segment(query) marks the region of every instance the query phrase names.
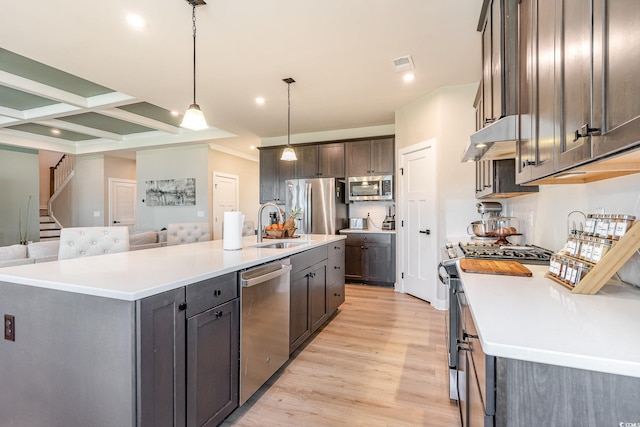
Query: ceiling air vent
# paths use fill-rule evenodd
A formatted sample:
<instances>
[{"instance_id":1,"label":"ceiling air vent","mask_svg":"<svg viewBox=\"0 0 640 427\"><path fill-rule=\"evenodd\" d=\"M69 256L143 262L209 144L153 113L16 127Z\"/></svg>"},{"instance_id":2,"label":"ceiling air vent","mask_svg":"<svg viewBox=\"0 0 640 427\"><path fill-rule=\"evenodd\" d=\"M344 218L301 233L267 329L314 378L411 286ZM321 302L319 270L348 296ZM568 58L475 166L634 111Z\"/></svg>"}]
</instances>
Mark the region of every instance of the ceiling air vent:
<instances>
[{"instance_id":1,"label":"ceiling air vent","mask_svg":"<svg viewBox=\"0 0 640 427\"><path fill-rule=\"evenodd\" d=\"M414 68L414 64L412 59L410 55L406 55L406 56L399 57L392 60L396 72L400 72L404 71L413 70Z\"/></svg>"}]
</instances>

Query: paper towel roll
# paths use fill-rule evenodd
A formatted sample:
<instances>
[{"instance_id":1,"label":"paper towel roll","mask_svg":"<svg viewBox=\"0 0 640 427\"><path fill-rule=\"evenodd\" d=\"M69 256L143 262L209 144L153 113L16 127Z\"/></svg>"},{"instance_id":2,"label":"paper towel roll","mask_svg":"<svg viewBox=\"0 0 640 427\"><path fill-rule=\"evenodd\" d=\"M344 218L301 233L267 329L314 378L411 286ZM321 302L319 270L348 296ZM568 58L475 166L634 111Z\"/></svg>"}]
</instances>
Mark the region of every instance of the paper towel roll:
<instances>
[{"instance_id":1,"label":"paper towel roll","mask_svg":"<svg viewBox=\"0 0 640 427\"><path fill-rule=\"evenodd\" d=\"M242 230L245 216L240 212L225 212L223 222L223 250L238 250L242 248Z\"/></svg>"}]
</instances>

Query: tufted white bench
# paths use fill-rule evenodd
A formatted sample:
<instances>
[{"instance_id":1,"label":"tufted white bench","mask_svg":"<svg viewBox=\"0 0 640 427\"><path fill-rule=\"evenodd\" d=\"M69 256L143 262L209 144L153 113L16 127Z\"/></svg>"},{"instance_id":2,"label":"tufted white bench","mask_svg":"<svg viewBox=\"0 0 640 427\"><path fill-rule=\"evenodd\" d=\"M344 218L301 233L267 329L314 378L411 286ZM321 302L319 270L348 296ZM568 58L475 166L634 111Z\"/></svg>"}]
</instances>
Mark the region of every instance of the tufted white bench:
<instances>
[{"instance_id":1,"label":"tufted white bench","mask_svg":"<svg viewBox=\"0 0 640 427\"><path fill-rule=\"evenodd\" d=\"M86 256L90 256L129 251L129 231L127 227L70 227L61 229L58 259L61 260Z\"/></svg>"},{"instance_id":2,"label":"tufted white bench","mask_svg":"<svg viewBox=\"0 0 640 427\"><path fill-rule=\"evenodd\" d=\"M168 224L167 229L167 246L198 242L211 240L211 235L209 229L209 222L203 222L201 223L180 223Z\"/></svg>"}]
</instances>

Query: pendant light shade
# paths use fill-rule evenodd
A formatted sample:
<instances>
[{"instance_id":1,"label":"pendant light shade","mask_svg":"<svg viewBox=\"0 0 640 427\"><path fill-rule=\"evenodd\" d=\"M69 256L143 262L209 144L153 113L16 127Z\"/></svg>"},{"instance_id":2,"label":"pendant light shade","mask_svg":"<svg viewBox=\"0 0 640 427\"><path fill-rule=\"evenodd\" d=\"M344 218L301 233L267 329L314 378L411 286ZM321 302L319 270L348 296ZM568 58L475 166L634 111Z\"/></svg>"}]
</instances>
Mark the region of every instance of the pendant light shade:
<instances>
[{"instance_id":1,"label":"pendant light shade","mask_svg":"<svg viewBox=\"0 0 640 427\"><path fill-rule=\"evenodd\" d=\"M193 40L193 102L186 111L180 126L192 130L202 130L208 128L204 115L196 101L196 6L207 4L202 0L186 0L192 6Z\"/></svg>"},{"instance_id":2,"label":"pendant light shade","mask_svg":"<svg viewBox=\"0 0 640 427\"><path fill-rule=\"evenodd\" d=\"M208 128L205 117L200 108L198 104L191 104L185 113L183 119L181 123L181 127L193 130L202 130Z\"/></svg>"},{"instance_id":3,"label":"pendant light shade","mask_svg":"<svg viewBox=\"0 0 640 427\"><path fill-rule=\"evenodd\" d=\"M296 156L295 151L292 147L288 145L283 151L281 158L281 160L286 161L293 161L298 160Z\"/></svg>"},{"instance_id":4,"label":"pendant light shade","mask_svg":"<svg viewBox=\"0 0 640 427\"><path fill-rule=\"evenodd\" d=\"M282 80L287 83L288 93L288 116L287 123L288 121L287 134L287 144L283 152L280 160L287 161L296 161L297 157L293 148L290 143L290 113L291 109L290 96L290 85L296 81L292 78L287 78Z\"/></svg>"}]
</instances>

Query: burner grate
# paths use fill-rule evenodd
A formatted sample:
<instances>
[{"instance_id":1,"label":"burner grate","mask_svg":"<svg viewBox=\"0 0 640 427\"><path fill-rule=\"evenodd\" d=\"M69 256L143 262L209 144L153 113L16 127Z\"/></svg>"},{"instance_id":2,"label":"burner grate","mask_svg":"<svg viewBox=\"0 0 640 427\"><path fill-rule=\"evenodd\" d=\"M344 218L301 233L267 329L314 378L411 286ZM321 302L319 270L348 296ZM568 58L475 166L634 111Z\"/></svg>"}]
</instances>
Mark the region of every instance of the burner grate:
<instances>
[{"instance_id":1,"label":"burner grate","mask_svg":"<svg viewBox=\"0 0 640 427\"><path fill-rule=\"evenodd\" d=\"M465 258L476 259L503 260L511 260L523 263L540 264L548 264L551 256L553 252L537 246L531 245L521 246L511 249L508 247L487 243L474 242L470 243L460 243L459 246Z\"/></svg>"}]
</instances>

